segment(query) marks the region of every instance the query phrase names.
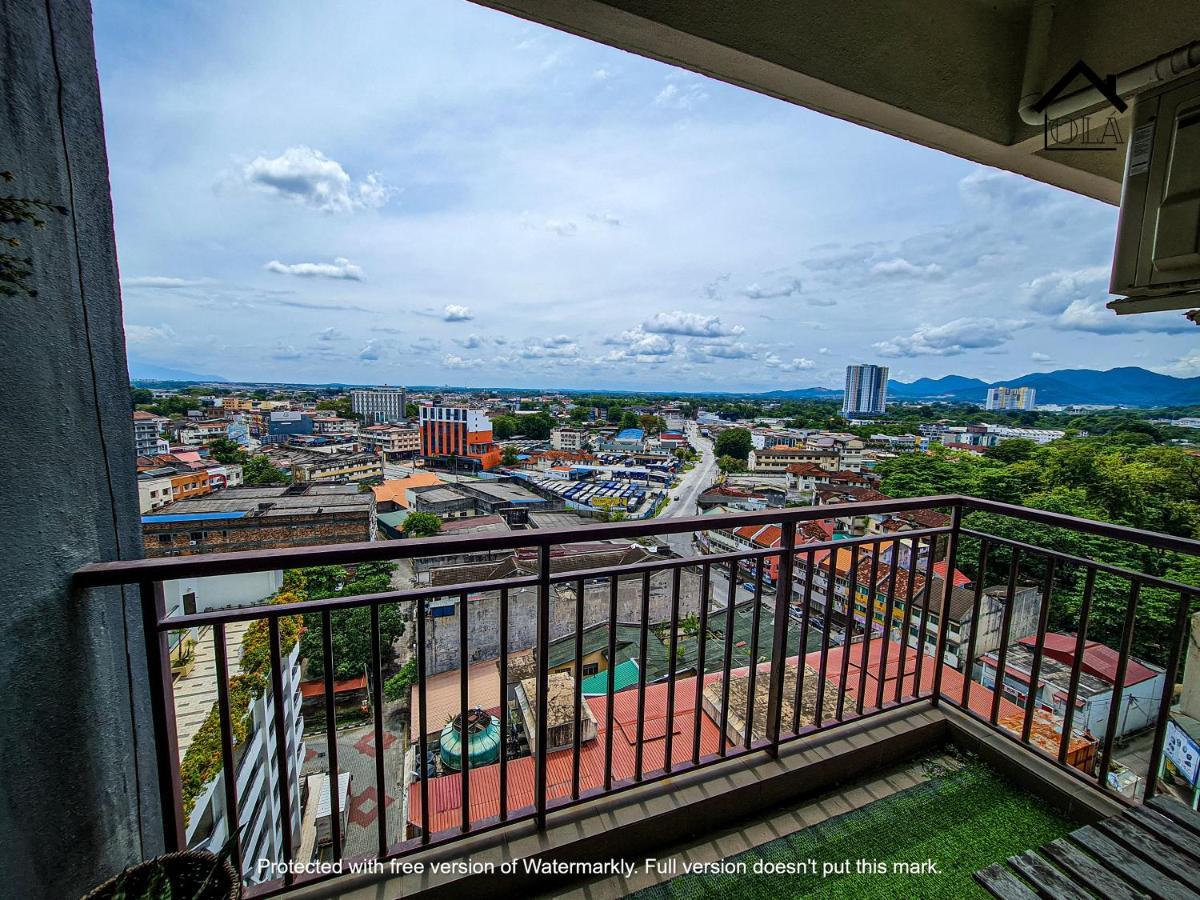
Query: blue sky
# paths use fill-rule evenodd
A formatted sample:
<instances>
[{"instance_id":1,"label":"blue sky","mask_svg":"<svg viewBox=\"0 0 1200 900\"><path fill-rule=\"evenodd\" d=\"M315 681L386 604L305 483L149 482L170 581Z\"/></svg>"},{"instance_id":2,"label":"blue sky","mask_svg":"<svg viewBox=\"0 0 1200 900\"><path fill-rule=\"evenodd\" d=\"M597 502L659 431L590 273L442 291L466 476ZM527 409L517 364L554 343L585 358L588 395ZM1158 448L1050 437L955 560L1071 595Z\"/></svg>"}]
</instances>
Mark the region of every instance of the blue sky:
<instances>
[{"instance_id":1,"label":"blue sky","mask_svg":"<svg viewBox=\"0 0 1200 900\"><path fill-rule=\"evenodd\" d=\"M885 362L900 380L956 373L996 380L1053 368L1137 365L1181 375L1200 374L1192 326L1175 313L1116 318L1103 309L1117 209L458 0L382 3L156 3L97 0L94 10L130 357L238 380L493 385L672 390L755 390L840 384L847 362Z\"/></svg>"}]
</instances>

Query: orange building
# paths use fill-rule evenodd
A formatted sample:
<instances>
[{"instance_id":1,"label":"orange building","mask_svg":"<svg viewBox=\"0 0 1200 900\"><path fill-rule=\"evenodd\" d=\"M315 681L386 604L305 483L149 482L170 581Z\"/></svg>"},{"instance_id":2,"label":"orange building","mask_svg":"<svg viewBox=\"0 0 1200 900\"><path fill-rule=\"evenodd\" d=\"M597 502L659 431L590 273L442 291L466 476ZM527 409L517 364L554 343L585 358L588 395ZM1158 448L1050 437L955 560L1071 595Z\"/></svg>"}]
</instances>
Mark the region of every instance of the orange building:
<instances>
[{"instance_id":1,"label":"orange building","mask_svg":"<svg viewBox=\"0 0 1200 900\"><path fill-rule=\"evenodd\" d=\"M494 442L491 423L484 411L462 407L448 407L427 405L420 408L420 431L422 455L426 457L455 457L475 460L481 469L492 469L500 464L501 452Z\"/></svg>"}]
</instances>

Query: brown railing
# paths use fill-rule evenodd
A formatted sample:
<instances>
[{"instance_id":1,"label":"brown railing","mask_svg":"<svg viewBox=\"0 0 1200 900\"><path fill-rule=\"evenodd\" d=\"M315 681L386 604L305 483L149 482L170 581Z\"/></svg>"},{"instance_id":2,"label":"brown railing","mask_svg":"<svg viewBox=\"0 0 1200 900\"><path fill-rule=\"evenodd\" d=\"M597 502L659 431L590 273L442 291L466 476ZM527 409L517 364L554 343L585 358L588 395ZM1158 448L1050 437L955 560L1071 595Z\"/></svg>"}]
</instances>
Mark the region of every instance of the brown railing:
<instances>
[{"instance_id":1,"label":"brown railing","mask_svg":"<svg viewBox=\"0 0 1200 900\"><path fill-rule=\"evenodd\" d=\"M1192 601L1200 589L1162 577L977 530L964 518L973 512L994 514L1051 532L1062 530L1142 548L1151 565L1163 555L1200 553L1195 541L965 497L935 497L597 525L582 529L542 530L102 563L87 566L75 575L79 587L136 586L140 592L151 677L149 683L168 850L186 846L168 643L171 631L210 626L215 644L225 810L236 818L238 791L225 629L235 623L266 619L269 628L271 696L283 696L280 618L298 613L319 617L324 658L324 703L333 860L342 855L332 613L369 607L371 651L369 671L377 813L376 859L386 860L525 818L542 827L557 809L742 754L777 753L782 744L914 702L951 705L1096 786L1108 791L1124 687L1131 660L1143 589L1165 591L1175 598L1170 628L1161 651L1162 688L1153 720L1152 762L1142 793L1153 794ZM468 741L462 751L460 821L440 831L431 824L427 694L431 666L426 604L433 600L458 598L459 715L468 721L469 594L498 593L500 728L498 815L473 819ZM269 604L167 616L163 582L173 579L443 556L535 547L539 564L534 575L332 598L285 606ZM380 609L399 602L413 605L419 710L415 726L421 827L415 838L388 832ZM550 548L574 543L732 529L749 525L780 525L778 546L684 557L658 557L631 564L565 572L552 571ZM510 810L509 626L511 592L536 589L534 790L531 804ZM1128 600L1117 637L1115 684L1106 728L1083 769L1071 746L1090 739L1073 729L1098 577L1128 584ZM604 697L604 784L585 785L581 777L586 584L599 579L608 582L607 687ZM640 580L639 665L632 772L614 776L614 707L619 585ZM1049 747L1037 716L1053 596L1068 589L1079 596L1074 655L1057 746ZM559 585L575 585L572 737L570 749L550 751L547 727L553 589ZM930 527L797 544L798 525L816 520L880 517L916 510L944 510L949 514ZM1024 700L1005 687L1010 642L1028 635L1011 633L1022 572L1035 574L1041 597ZM647 644L652 625L667 626L666 722L663 735L647 736ZM994 655L994 691L973 676L989 572L1006 572L1002 594L1000 632ZM973 565L972 626L962 674L945 662L956 568ZM300 774L289 750L282 702L272 710L284 861L293 860L289 781ZM683 572L698 572L696 660L679 671ZM743 565L751 570L752 621L746 667L734 666L734 612ZM248 886L246 896L270 896L326 876L288 873ZM651 581L657 576L669 582L669 616L650 622ZM569 789L552 790L549 765L570 753ZM718 682L721 694L716 723L707 721L705 687ZM724 616L720 659L709 659L706 637ZM746 709L731 710L731 681L745 674ZM798 621L794 687L787 691L793 619ZM867 586L861 627L854 611L867 556ZM765 722L755 728L760 679L767 679ZM759 645L763 614L774 617L769 648ZM675 729L676 710L690 698L690 724ZM727 571L725 595L713 603L714 586ZM730 738L731 714L741 719L741 740ZM253 864L235 847L237 864L248 872ZM1000 715L1011 706L1020 708L1019 723ZM840 561L848 555L843 591L839 589ZM943 678L961 678L961 689L946 689Z\"/></svg>"}]
</instances>

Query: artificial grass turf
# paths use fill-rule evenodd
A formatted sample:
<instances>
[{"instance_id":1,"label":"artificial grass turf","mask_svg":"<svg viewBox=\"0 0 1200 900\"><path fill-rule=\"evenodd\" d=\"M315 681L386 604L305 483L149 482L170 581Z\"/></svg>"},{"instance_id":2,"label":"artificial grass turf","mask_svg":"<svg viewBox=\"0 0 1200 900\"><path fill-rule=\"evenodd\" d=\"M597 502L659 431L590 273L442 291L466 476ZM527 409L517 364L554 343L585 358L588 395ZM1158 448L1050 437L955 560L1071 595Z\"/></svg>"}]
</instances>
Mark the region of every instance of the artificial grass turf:
<instances>
[{"instance_id":1,"label":"artificial grass turf","mask_svg":"<svg viewBox=\"0 0 1200 900\"><path fill-rule=\"evenodd\" d=\"M971 878L973 872L1016 853L1035 848L1074 830L1079 826L1053 812L1033 796L1010 785L981 763L972 761L953 771L941 772L931 780L835 818L728 858L724 863L745 864L745 872L686 874L634 894L642 900L683 900L799 897L846 898L958 898L987 896ZM755 874L754 862L797 863L815 859L816 874ZM937 864L937 874L893 871L893 864L922 863L928 859ZM889 871L885 874L856 871L858 859L882 863ZM824 864L839 865L839 872L822 877Z\"/></svg>"}]
</instances>

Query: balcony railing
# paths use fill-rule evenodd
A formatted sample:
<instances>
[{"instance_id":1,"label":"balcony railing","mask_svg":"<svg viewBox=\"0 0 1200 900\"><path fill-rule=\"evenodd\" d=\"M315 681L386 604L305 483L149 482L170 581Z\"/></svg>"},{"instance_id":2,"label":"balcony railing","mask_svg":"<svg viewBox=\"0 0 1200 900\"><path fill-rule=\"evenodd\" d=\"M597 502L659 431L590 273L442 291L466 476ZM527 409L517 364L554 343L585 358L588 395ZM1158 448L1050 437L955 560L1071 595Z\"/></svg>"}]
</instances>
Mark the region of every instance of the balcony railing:
<instances>
[{"instance_id":1,"label":"balcony railing","mask_svg":"<svg viewBox=\"0 0 1200 900\"><path fill-rule=\"evenodd\" d=\"M363 606L370 610L371 663L368 669L377 807L374 858L388 860L527 818L543 829L556 810L743 754L778 754L779 746L905 705L950 705L1098 789L1123 798L1109 780L1130 666L1151 671L1162 681L1147 722L1154 740L1140 796L1154 795L1190 611L1200 589L1160 575L1169 554L1200 554L1197 541L965 497L934 497L598 525L582 529L525 531L92 564L76 574L79 587L134 586L140 591L151 676L149 681L168 850L186 846L168 641L172 631L208 626L215 644L225 810L239 810L225 629L234 623L265 619L269 626L271 695L283 695L280 618L298 613L319 617L325 662L323 680L328 772L339 773L331 614ZM500 730L497 813L475 817L470 796L493 782L471 776L470 754L464 751L457 780L459 814L451 824L430 804L429 737L427 691L431 673L428 602L458 601L458 714L469 719L470 595L498 594ZM297 607L270 604L168 616L162 583L174 579L524 549L536 547L537 571L527 575L311 601ZM399 602L414 610L417 708L415 731L418 777L409 787L419 808L414 837L390 832L385 808L405 788L386 772L380 609ZM777 545L707 555L659 556L624 565L556 572L551 548L578 543L726 530L750 526L779 526ZM537 592L532 795L514 794L509 685L511 598L529 589ZM572 738L566 750L548 748L552 591L574 586ZM1075 728L1085 688L1089 631L1116 644L1111 700L1103 733ZM988 522L1019 523L1026 533L1082 535L1136 549L1142 571L981 530L974 515ZM640 598L637 681L621 692L615 681L619 585L631 581ZM1066 694L1048 703L1040 690L1051 655L1046 642L1058 593L1070 594L1054 618L1075 635ZM598 623L607 625L607 689L584 707L584 632ZM648 732L647 641L665 625L667 650L666 697ZM960 590L971 591L971 630L959 670L946 663L952 601ZM603 721L603 778L583 778L583 718L593 707ZM870 524L866 534L804 543L804 523L829 519ZM278 785L293 783L283 703L272 706ZM944 510L930 527L871 532L889 516L918 510ZM323 876L288 873L247 887L247 896L277 895ZM1013 632L1018 597L1031 583L1040 595L1032 632ZM749 646L734 646L734 611L739 591L752 594ZM606 622L585 621L585 587L598 581L608 584ZM333 860L341 858L343 841L338 778L328 778ZM1157 665L1134 659L1138 627L1155 628ZM667 619L651 622L651 579L665 586L670 605ZM685 653L682 608L697 606L694 658ZM1024 637L1027 658L1014 688L1009 647ZM632 762L614 748L614 725L627 736L632 723ZM984 633L985 602L999 607L999 635ZM1147 592L1153 592L1157 626L1138 619ZM282 823L294 818L288 790L276 797ZM294 859L293 834L283 828L282 859ZM683 572L699 573L697 598L683 587ZM976 674L974 662L986 639L990 662ZM1112 619L1114 590L1124 597L1118 623ZM731 709L735 677L746 691ZM974 585L966 590L955 583L960 568ZM1097 616L1099 587L1107 599L1104 617ZM614 724L618 702L633 715ZM250 870L238 847L235 865ZM982 683L991 667L995 690ZM853 610L862 599L862 622Z\"/></svg>"}]
</instances>

